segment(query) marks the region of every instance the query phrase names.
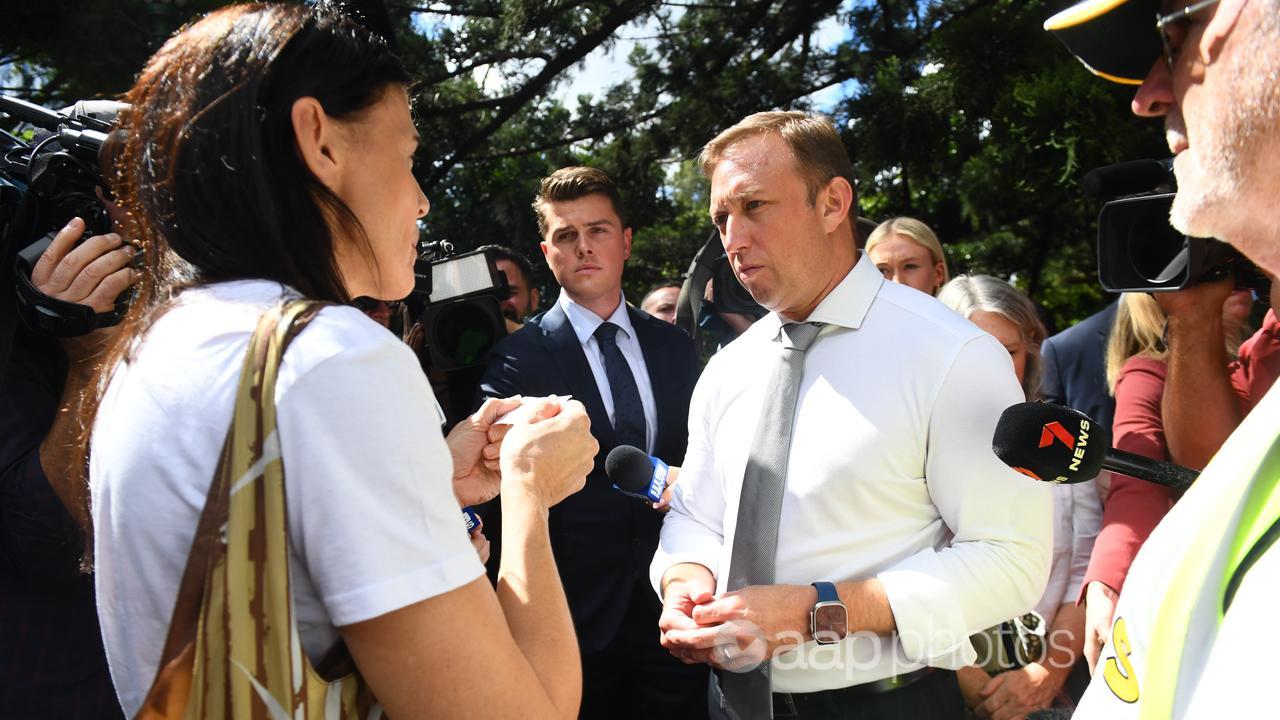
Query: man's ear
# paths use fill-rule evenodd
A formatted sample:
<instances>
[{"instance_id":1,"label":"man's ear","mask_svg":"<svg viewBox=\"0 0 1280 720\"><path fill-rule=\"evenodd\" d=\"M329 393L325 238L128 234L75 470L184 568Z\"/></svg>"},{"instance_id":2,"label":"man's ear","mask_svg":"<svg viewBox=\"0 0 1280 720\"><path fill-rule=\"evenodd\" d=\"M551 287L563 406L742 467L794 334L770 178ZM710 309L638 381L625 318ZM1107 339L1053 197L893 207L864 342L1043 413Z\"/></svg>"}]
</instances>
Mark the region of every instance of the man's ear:
<instances>
[{"instance_id":1,"label":"man's ear","mask_svg":"<svg viewBox=\"0 0 1280 720\"><path fill-rule=\"evenodd\" d=\"M544 241L540 241L539 246L540 249L545 258L548 254L548 249L549 245L547 240L542 240Z\"/></svg>"},{"instance_id":2,"label":"man's ear","mask_svg":"<svg viewBox=\"0 0 1280 720\"><path fill-rule=\"evenodd\" d=\"M319 101L312 97L302 97L295 101L291 109L291 120L294 132L295 142L302 160L313 175L328 188L336 192L339 178L338 165L333 146L336 130L334 120L327 115Z\"/></svg>"},{"instance_id":3,"label":"man's ear","mask_svg":"<svg viewBox=\"0 0 1280 720\"><path fill-rule=\"evenodd\" d=\"M541 300L540 291L535 287L530 289L530 304L529 308L530 312L535 312L540 306Z\"/></svg>"},{"instance_id":4,"label":"man's ear","mask_svg":"<svg viewBox=\"0 0 1280 720\"><path fill-rule=\"evenodd\" d=\"M630 258L632 246L632 229L628 227L623 229L624 251L623 259L626 260Z\"/></svg>"},{"instance_id":5,"label":"man's ear","mask_svg":"<svg viewBox=\"0 0 1280 720\"><path fill-rule=\"evenodd\" d=\"M1206 66L1217 60L1228 37L1236 25L1246 4L1246 0L1221 0L1217 5L1215 13L1206 26L1197 49L1200 59Z\"/></svg>"},{"instance_id":6,"label":"man's ear","mask_svg":"<svg viewBox=\"0 0 1280 720\"><path fill-rule=\"evenodd\" d=\"M826 187L820 194L818 200L821 204L824 224L826 233L835 232L839 226L847 220L853 221L849 218L853 205L853 188L845 178L839 177L834 177L828 183Z\"/></svg>"}]
</instances>

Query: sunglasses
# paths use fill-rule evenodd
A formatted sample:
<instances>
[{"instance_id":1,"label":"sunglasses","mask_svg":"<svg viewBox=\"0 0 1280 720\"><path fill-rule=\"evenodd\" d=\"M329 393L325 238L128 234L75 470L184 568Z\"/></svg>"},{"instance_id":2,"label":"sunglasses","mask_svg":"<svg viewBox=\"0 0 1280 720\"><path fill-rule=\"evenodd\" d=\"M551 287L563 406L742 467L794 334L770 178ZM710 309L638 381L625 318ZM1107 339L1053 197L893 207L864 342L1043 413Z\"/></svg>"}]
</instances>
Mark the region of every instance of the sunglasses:
<instances>
[{"instance_id":1,"label":"sunglasses","mask_svg":"<svg viewBox=\"0 0 1280 720\"><path fill-rule=\"evenodd\" d=\"M1164 56L1168 67L1172 73L1176 50L1173 46L1168 29L1170 25L1177 23L1185 23L1191 15L1217 3L1220 0L1203 0L1186 6L1180 10L1164 15L1157 14L1156 21L1156 27L1161 36Z\"/></svg>"}]
</instances>

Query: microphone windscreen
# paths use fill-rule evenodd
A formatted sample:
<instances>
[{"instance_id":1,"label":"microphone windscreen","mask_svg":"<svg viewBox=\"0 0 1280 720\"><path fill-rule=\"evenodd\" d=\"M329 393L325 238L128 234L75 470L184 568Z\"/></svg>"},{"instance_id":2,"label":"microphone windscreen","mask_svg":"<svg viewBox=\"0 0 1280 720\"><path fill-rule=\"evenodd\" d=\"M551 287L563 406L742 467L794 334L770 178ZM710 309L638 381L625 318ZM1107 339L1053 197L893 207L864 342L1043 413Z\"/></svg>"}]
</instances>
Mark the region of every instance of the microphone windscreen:
<instances>
[{"instance_id":1,"label":"microphone windscreen","mask_svg":"<svg viewBox=\"0 0 1280 720\"><path fill-rule=\"evenodd\" d=\"M1083 482L1096 477L1101 470L1111 440L1109 431L1079 411L1058 405L1027 402L1012 406L1003 412L997 424L991 448L1001 460L1014 469L1035 479L1056 483L1070 483Z\"/></svg>"},{"instance_id":2,"label":"microphone windscreen","mask_svg":"<svg viewBox=\"0 0 1280 720\"><path fill-rule=\"evenodd\" d=\"M1085 175L1083 179L1083 190L1090 197L1107 200L1126 195L1152 191L1161 185L1172 183L1172 174L1164 162L1156 160L1137 160L1096 168Z\"/></svg>"},{"instance_id":3,"label":"microphone windscreen","mask_svg":"<svg viewBox=\"0 0 1280 720\"><path fill-rule=\"evenodd\" d=\"M653 477L654 466L648 454L633 446L621 445L614 448L606 457L605 470L610 481L621 489L643 495L648 489Z\"/></svg>"}]
</instances>

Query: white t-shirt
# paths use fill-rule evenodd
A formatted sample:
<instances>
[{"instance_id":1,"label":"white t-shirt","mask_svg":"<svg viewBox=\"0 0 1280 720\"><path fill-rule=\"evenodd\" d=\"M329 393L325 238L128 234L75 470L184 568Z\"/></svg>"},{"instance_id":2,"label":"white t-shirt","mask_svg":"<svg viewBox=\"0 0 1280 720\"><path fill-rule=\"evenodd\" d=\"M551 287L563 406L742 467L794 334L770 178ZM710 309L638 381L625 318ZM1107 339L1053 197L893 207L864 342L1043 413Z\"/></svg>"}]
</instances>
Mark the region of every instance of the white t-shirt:
<instances>
[{"instance_id":1,"label":"white t-shirt","mask_svg":"<svg viewBox=\"0 0 1280 720\"><path fill-rule=\"evenodd\" d=\"M440 431L443 416L413 353L390 333L352 307L326 307L287 349L278 378L275 398L285 471L295 617L305 652L317 662L338 638L338 627L367 620L457 588L484 573L470 542L451 486L452 462ZM186 290L144 337L130 362L119 365L111 379L93 431L90 473L96 553L97 602L109 667L124 710L130 718L137 712L155 676L182 573L231 418L233 399L249 338L262 313L294 291L268 281L236 281Z\"/></svg>"}]
</instances>

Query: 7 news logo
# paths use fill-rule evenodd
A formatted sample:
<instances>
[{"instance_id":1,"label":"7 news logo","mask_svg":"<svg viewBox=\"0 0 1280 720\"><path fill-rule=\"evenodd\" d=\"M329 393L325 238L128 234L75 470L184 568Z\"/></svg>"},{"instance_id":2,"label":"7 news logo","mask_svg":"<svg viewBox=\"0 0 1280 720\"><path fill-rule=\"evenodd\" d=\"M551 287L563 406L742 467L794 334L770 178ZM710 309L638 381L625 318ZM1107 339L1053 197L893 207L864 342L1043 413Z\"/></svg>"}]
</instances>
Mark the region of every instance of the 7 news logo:
<instances>
[{"instance_id":1,"label":"7 news logo","mask_svg":"<svg viewBox=\"0 0 1280 720\"><path fill-rule=\"evenodd\" d=\"M1053 444L1055 440L1060 442L1072 451L1072 459L1068 467L1072 472L1078 471L1086 452L1091 424L1087 419L1081 419L1078 439L1071 434L1059 421L1044 424L1039 444L1039 448L1043 449Z\"/></svg>"}]
</instances>

